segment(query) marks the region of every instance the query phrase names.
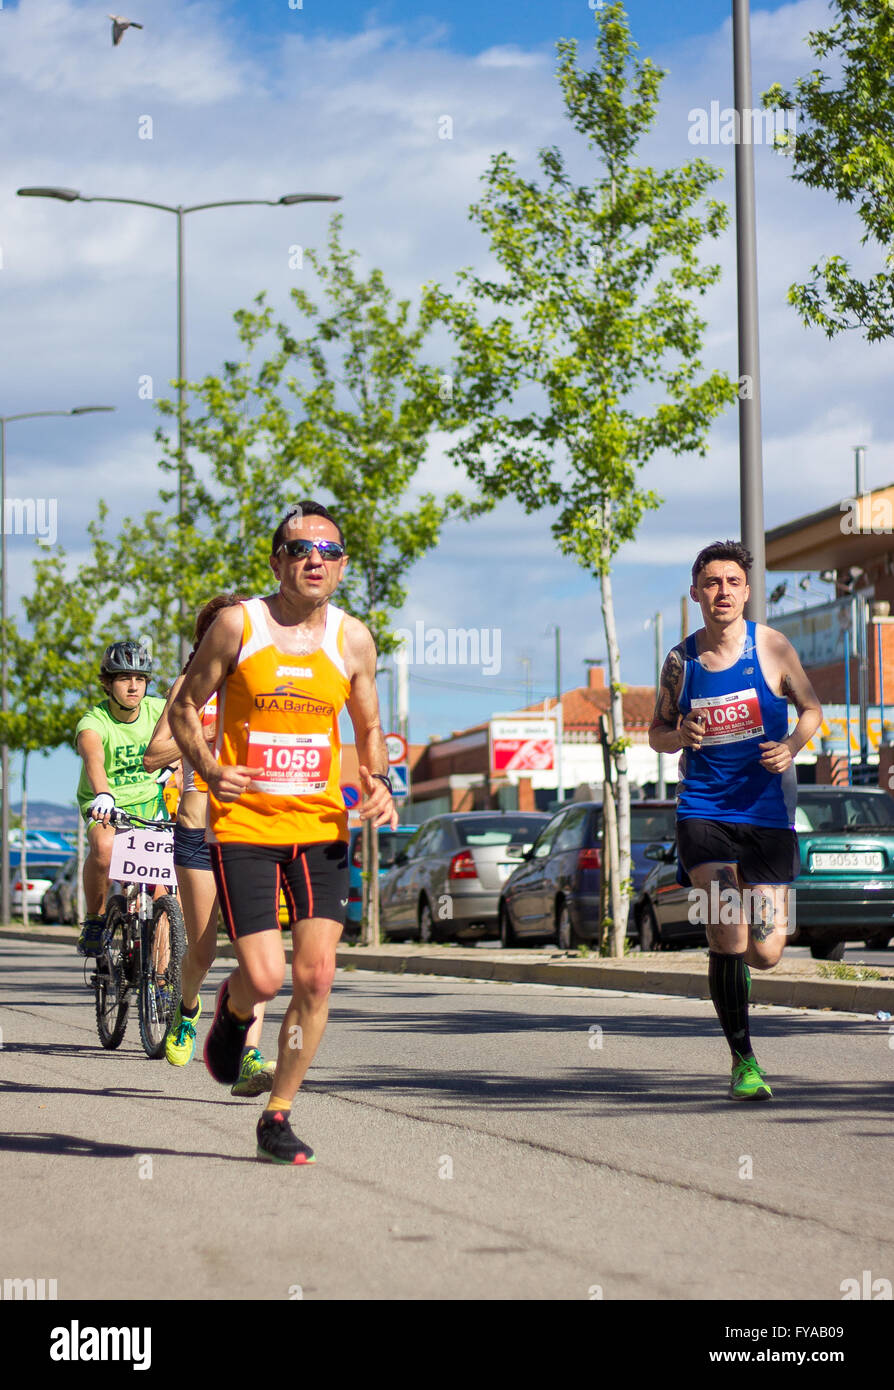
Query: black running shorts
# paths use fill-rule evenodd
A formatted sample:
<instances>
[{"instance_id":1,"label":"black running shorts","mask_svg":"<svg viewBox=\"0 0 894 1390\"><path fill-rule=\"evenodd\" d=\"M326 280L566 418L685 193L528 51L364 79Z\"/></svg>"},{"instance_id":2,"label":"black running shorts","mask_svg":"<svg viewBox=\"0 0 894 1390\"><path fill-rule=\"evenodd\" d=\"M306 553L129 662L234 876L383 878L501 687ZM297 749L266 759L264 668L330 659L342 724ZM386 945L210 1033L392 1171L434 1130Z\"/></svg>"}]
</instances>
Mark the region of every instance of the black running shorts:
<instances>
[{"instance_id":1,"label":"black running shorts","mask_svg":"<svg viewBox=\"0 0 894 1390\"><path fill-rule=\"evenodd\" d=\"M231 941L266 930L280 930L279 905L282 890L292 923L311 918L325 918L343 925L346 917L349 874L346 841L334 841L307 845L272 846L228 843L211 845L212 862L222 914Z\"/></svg>"},{"instance_id":2,"label":"black running shorts","mask_svg":"<svg viewBox=\"0 0 894 1390\"><path fill-rule=\"evenodd\" d=\"M790 884L800 873L800 861L798 837L794 830L787 828L771 828L694 818L685 818L677 821L677 850L681 867L687 874L704 863L731 863L737 865L741 879L745 884Z\"/></svg>"}]
</instances>

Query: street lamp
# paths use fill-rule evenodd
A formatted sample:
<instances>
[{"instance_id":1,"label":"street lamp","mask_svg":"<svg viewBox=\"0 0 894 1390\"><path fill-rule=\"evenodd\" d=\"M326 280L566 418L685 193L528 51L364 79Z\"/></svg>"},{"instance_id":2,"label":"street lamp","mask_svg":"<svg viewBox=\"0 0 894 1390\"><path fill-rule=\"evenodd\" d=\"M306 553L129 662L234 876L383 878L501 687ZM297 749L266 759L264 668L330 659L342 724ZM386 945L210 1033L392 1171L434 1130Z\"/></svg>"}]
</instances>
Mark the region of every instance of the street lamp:
<instances>
[{"instance_id":1,"label":"street lamp","mask_svg":"<svg viewBox=\"0 0 894 1390\"><path fill-rule=\"evenodd\" d=\"M184 240L183 219L188 213L222 207L254 205L285 206L306 202L339 202L341 195L294 193L274 199L225 200L186 207L181 205L172 206L146 200L83 195L77 190L61 187L27 187L17 190L18 196L51 198L70 203L75 201L116 203L148 207L174 214L177 219L177 248L178 400L178 515L182 520L185 453L183 435L186 366L185 360ZM183 631L185 627L185 601L181 592L179 603L181 635L180 640L181 663L185 663L188 653L188 642Z\"/></svg>"},{"instance_id":2,"label":"street lamp","mask_svg":"<svg viewBox=\"0 0 894 1390\"><path fill-rule=\"evenodd\" d=\"M746 609L747 617L758 622L766 621L764 503L761 434L761 410L755 210L754 147L745 130L746 111L750 120L751 94L750 0L732 0L734 92L738 134L735 149L738 345L739 380L749 387L739 398L739 436L741 539L755 560L749 576L750 597Z\"/></svg>"},{"instance_id":3,"label":"street lamp","mask_svg":"<svg viewBox=\"0 0 894 1390\"><path fill-rule=\"evenodd\" d=\"M0 417L0 496L3 508L2 531L0 535L0 621L2 625L0 632L0 709L5 715L9 709L8 688L8 663L6 633L7 606L6 501L6 427L8 422L52 416L68 416L112 412L116 407L102 406L82 406L66 410L25 412ZM11 908L9 862L9 749L4 735L0 748L0 781L2 785L2 812L0 816L0 834L2 838L2 850L0 854L0 912L4 923L9 921Z\"/></svg>"}]
</instances>

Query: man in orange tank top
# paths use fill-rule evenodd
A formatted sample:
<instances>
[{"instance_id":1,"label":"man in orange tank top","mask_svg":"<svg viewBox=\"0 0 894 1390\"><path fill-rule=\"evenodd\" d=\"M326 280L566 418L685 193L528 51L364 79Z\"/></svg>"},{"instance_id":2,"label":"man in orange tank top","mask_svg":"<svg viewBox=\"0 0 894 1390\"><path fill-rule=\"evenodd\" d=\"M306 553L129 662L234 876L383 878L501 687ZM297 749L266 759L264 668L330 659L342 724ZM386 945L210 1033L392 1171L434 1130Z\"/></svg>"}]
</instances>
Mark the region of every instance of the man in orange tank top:
<instances>
[{"instance_id":1,"label":"man in orange tank top","mask_svg":"<svg viewBox=\"0 0 894 1390\"><path fill-rule=\"evenodd\" d=\"M366 626L329 603L348 564L342 531L322 505L306 501L293 508L274 532L270 565L280 585L276 593L222 610L204 637L168 715L175 741L209 787L209 841L222 911L239 964L221 988L204 1051L206 1065L218 1083L233 1084L255 1004L275 997L284 981L285 957L277 913L281 889L289 902L293 936L292 995L282 1026L272 1094L257 1128L258 1158L291 1165L314 1162L313 1151L294 1134L289 1121L292 1103L316 1051L326 1025L337 944L343 928L348 897L347 816L340 790L339 710L345 706L353 725L365 802L360 814L374 826L397 826L375 685L376 647ZM213 692L219 691L218 733L213 753L204 739L200 712Z\"/></svg>"}]
</instances>

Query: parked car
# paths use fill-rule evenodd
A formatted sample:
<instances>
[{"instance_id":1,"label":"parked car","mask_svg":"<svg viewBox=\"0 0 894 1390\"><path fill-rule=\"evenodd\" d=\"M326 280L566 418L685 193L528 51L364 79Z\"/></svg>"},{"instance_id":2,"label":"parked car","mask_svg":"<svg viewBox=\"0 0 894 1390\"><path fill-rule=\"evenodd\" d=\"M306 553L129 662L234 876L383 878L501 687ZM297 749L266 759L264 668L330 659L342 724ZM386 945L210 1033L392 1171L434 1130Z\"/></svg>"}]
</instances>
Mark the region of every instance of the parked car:
<instances>
[{"instance_id":1,"label":"parked car","mask_svg":"<svg viewBox=\"0 0 894 1390\"><path fill-rule=\"evenodd\" d=\"M41 912L43 896L53 884L60 870L60 862L48 862L44 860L26 858L27 888L23 887L23 881L20 864L16 864L11 870L11 911L16 914L21 914L23 909L23 898L26 898L29 915L35 915Z\"/></svg>"},{"instance_id":2,"label":"parked car","mask_svg":"<svg viewBox=\"0 0 894 1390\"><path fill-rule=\"evenodd\" d=\"M74 924L78 922L77 901L77 856L73 854L58 871L52 885L44 892L40 905L41 918L46 922L59 922L65 924Z\"/></svg>"},{"instance_id":3,"label":"parked car","mask_svg":"<svg viewBox=\"0 0 894 1390\"><path fill-rule=\"evenodd\" d=\"M383 934L419 937L423 941L496 934L500 888L550 818L544 813L478 811L442 814L422 824L396 858L394 866L380 881L380 924Z\"/></svg>"},{"instance_id":4,"label":"parked car","mask_svg":"<svg viewBox=\"0 0 894 1390\"><path fill-rule=\"evenodd\" d=\"M506 948L533 939L553 939L562 950L598 939L602 866L601 862L602 804L594 802L569 803L554 815L503 888L500 896L499 921L501 942ZM659 839L673 843L675 804L672 800L645 800L631 802L631 845L634 894L642 884L651 866L644 856L646 847Z\"/></svg>"},{"instance_id":5,"label":"parked car","mask_svg":"<svg viewBox=\"0 0 894 1390\"><path fill-rule=\"evenodd\" d=\"M790 918L795 929L789 944L808 946L816 959L841 959L847 941L863 941L868 948L883 949L894 936L894 800L884 790L864 787L799 786L795 824L800 846L801 871L793 884ZM645 851L655 863L635 907L643 949L690 944L705 945L705 928L693 918L691 892L676 883L676 856L674 848L656 844Z\"/></svg>"},{"instance_id":6,"label":"parked car","mask_svg":"<svg viewBox=\"0 0 894 1390\"><path fill-rule=\"evenodd\" d=\"M349 833L349 895L346 926L347 935L362 923L362 827L352 827ZM400 825L393 831L388 827L380 827L378 832L379 848L379 880L394 864L396 855L419 828L415 825Z\"/></svg>"}]
</instances>

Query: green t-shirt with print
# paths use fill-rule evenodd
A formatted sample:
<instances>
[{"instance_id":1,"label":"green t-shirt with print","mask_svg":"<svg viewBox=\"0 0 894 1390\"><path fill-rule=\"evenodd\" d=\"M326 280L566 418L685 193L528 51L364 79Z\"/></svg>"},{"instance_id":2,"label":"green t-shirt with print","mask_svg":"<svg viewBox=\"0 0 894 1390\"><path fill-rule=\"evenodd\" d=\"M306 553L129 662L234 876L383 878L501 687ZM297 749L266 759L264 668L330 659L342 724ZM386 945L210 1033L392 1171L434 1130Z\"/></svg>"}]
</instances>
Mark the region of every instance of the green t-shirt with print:
<instances>
[{"instance_id":1,"label":"green t-shirt with print","mask_svg":"<svg viewBox=\"0 0 894 1390\"><path fill-rule=\"evenodd\" d=\"M106 773L110 790L118 806L124 808L161 799L161 789L156 781L157 773L147 773L143 767L142 760L165 704L161 698L145 696L141 704L137 719L129 723L118 721L111 714L108 700L104 700L86 713L78 723L75 736L88 729L97 732L103 744ZM96 795L88 781L83 764L76 794L82 812L86 812Z\"/></svg>"}]
</instances>

